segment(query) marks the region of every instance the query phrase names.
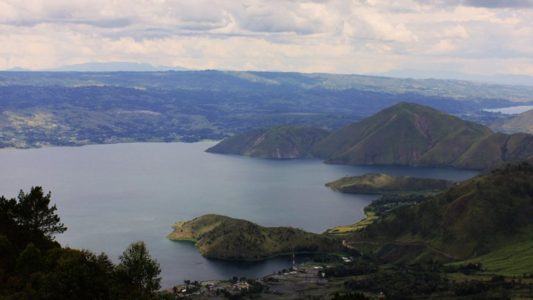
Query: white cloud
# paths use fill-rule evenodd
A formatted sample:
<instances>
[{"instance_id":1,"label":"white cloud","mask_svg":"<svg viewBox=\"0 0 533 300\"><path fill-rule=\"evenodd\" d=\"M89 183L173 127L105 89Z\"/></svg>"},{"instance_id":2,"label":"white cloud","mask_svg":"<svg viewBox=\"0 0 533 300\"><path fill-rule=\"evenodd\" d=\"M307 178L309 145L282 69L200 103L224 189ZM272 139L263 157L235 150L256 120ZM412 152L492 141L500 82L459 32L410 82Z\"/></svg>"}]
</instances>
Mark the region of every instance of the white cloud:
<instances>
[{"instance_id":1,"label":"white cloud","mask_svg":"<svg viewBox=\"0 0 533 300\"><path fill-rule=\"evenodd\" d=\"M530 25L533 14L526 1L511 1L506 5L477 1L427 1L413 0L397 1L373 0L241 0L46 0L0 0L0 68L22 67L29 68L48 68L66 64L94 61L134 61L151 63L157 65L178 65L191 68L250 69L319 72L382 72L394 69L417 66L424 69L437 68L453 68L483 73L500 73L504 70L512 73L533 75L533 32Z\"/></svg>"}]
</instances>

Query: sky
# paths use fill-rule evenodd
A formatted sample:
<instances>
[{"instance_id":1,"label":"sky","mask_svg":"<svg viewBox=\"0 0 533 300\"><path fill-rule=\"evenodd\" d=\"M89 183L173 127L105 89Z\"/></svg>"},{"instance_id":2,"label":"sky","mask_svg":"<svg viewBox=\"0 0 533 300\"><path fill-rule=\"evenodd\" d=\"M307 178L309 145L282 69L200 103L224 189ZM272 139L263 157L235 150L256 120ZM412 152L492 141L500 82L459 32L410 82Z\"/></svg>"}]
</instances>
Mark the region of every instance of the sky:
<instances>
[{"instance_id":1,"label":"sky","mask_svg":"<svg viewBox=\"0 0 533 300\"><path fill-rule=\"evenodd\" d=\"M79 63L121 61L200 69L263 70L341 73L383 73L407 70L493 75L506 74L533 76L533 0L407 0L401 1L379 0L268 0L57 0L0 0L0 69L16 68L45 69Z\"/></svg>"}]
</instances>

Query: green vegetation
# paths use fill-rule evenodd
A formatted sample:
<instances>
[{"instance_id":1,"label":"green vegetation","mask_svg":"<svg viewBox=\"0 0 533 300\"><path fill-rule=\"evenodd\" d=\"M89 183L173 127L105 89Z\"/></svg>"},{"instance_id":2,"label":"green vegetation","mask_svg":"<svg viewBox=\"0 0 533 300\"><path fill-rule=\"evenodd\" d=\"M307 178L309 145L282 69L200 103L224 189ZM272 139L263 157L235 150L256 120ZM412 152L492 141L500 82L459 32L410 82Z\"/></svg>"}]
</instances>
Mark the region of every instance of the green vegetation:
<instances>
[{"instance_id":1,"label":"green vegetation","mask_svg":"<svg viewBox=\"0 0 533 300\"><path fill-rule=\"evenodd\" d=\"M485 169L497 166L507 162L523 161L533 156L533 136L524 134L507 135L494 133L487 127L474 123L468 122L428 107L410 103L400 103L384 110L373 116L338 130L319 142L313 150L315 156L326 159L326 162L344 164L439 166L473 169Z\"/></svg>"},{"instance_id":2,"label":"green vegetation","mask_svg":"<svg viewBox=\"0 0 533 300\"><path fill-rule=\"evenodd\" d=\"M276 159L290 159L311 157L311 148L329 134L326 130L313 128L307 128L299 126L277 126L267 130L265 129L256 130L234 136L224 140L213 147L208 149L207 152L229 154L238 154L252 157Z\"/></svg>"},{"instance_id":3,"label":"green vegetation","mask_svg":"<svg viewBox=\"0 0 533 300\"><path fill-rule=\"evenodd\" d=\"M267 158L286 158L319 157L329 163L375 165L399 165L451 167L480 170L497 167L504 164L533 159L533 135L520 133L511 135L493 132L487 127L460 119L429 107L411 103L399 103L359 122L334 131L328 135L322 130L290 126L284 126L252 131L226 139L209 150L211 152L236 154ZM403 178L395 179L374 175L376 177L345 179L329 185L342 191L341 185L348 185L351 181L374 180L371 184L390 184L390 189L394 188L392 181L397 180L399 185L414 185L419 181L423 184L438 184Z\"/></svg>"},{"instance_id":4,"label":"green vegetation","mask_svg":"<svg viewBox=\"0 0 533 300\"><path fill-rule=\"evenodd\" d=\"M485 272L491 274L495 274L509 276L514 276L526 274L531 274L533 271L533 235L527 236L523 239L515 242L510 242L506 245L504 245L496 250L484 255L460 262L464 264L469 263L475 264L477 263L482 265ZM533 229L529 231L533 233Z\"/></svg>"},{"instance_id":5,"label":"green vegetation","mask_svg":"<svg viewBox=\"0 0 533 300\"><path fill-rule=\"evenodd\" d=\"M343 235L352 232L358 232L376 221L387 213L401 206L418 204L424 201L432 194L446 189L452 186L454 183L450 181L444 180L403 176L391 176L384 174L375 174L373 173L360 176L346 177L340 179L326 184L331 189L345 193L364 194L383 194L380 198L374 201L364 209L366 217L355 224L338 226L328 230L326 233L330 234Z\"/></svg>"},{"instance_id":6,"label":"green vegetation","mask_svg":"<svg viewBox=\"0 0 533 300\"><path fill-rule=\"evenodd\" d=\"M392 210L382 218L347 238L347 242L354 247L361 245L371 246L380 257L390 261L440 259L446 261L479 257L491 253L498 256L498 250L508 254L512 251L523 248L519 246L507 247L517 242L530 239L532 225L531 211L533 195L533 167L525 163L497 169L454 186L444 193L433 196L417 205L405 206ZM525 259L523 255L517 253L518 257Z\"/></svg>"},{"instance_id":7,"label":"green vegetation","mask_svg":"<svg viewBox=\"0 0 533 300\"><path fill-rule=\"evenodd\" d=\"M364 194L380 194L394 192L411 192L420 191L443 190L449 188L453 183L452 181L424 178L418 178L406 176L393 176L382 174L371 173L360 176L344 177L338 180L332 182L326 183L326 186L336 191L345 193Z\"/></svg>"},{"instance_id":8,"label":"green vegetation","mask_svg":"<svg viewBox=\"0 0 533 300\"><path fill-rule=\"evenodd\" d=\"M44 194L41 187L33 187L29 193L20 192L17 199L8 199L0 196L0 299L52 299L56 300L79 299L93 300L98 299L160 299L165 296L157 291L160 289L159 264L153 260L142 242L132 244L120 258L120 263L115 266L105 254L96 255L88 251L63 248L52 237L67 230L56 213L56 205L50 206L51 194Z\"/></svg>"},{"instance_id":9,"label":"green vegetation","mask_svg":"<svg viewBox=\"0 0 533 300\"><path fill-rule=\"evenodd\" d=\"M343 248L339 240L323 235L311 233L299 229L284 227L263 227L245 220L235 219L224 216L211 214L202 216L186 222L178 222L173 226L174 231L168 235L169 239L178 241L182 240L193 241L202 255L211 258L230 260L259 260L274 256L296 253L315 253L338 252Z\"/></svg>"},{"instance_id":10,"label":"green vegetation","mask_svg":"<svg viewBox=\"0 0 533 300\"><path fill-rule=\"evenodd\" d=\"M374 222L380 218L373 212L365 210L365 218L353 224L337 226L326 231L327 234L344 235L348 233L359 231L363 229Z\"/></svg>"}]
</instances>

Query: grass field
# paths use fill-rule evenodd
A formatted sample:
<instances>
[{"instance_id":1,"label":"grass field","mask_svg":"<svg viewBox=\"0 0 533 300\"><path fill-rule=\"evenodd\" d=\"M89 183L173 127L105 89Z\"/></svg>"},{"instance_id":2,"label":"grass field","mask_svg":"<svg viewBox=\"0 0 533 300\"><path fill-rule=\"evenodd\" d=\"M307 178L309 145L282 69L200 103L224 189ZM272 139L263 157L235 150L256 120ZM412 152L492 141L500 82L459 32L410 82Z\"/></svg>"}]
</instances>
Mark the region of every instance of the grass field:
<instances>
[{"instance_id":1,"label":"grass field","mask_svg":"<svg viewBox=\"0 0 533 300\"><path fill-rule=\"evenodd\" d=\"M483 268L486 273L496 274L510 276L526 274L533 274L533 238L525 241L514 243L508 246L501 248L486 255L481 256L461 262L462 263L481 263Z\"/></svg>"},{"instance_id":2,"label":"grass field","mask_svg":"<svg viewBox=\"0 0 533 300\"><path fill-rule=\"evenodd\" d=\"M331 234L345 234L358 231L373 223L374 221L378 219L378 216L373 212L366 212L366 217L362 220L354 224L338 226L327 230L326 233Z\"/></svg>"}]
</instances>

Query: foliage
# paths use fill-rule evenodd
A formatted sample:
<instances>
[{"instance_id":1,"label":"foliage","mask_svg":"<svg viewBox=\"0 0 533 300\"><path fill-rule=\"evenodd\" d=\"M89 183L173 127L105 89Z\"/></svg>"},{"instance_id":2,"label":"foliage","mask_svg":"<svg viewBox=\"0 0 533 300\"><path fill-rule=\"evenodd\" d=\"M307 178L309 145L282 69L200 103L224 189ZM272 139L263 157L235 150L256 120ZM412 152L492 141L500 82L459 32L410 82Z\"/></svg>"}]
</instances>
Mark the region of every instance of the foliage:
<instances>
[{"instance_id":1,"label":"foliage","mask_svg":"<svg viewBox=\"0 0 533 300\"><path fill-rule=\"evenodd\" d=\"M461 266L454 269L435 262L429 262L409 265L396 265L382 266L379 272L376 272L366 276L361 276L352 278L345 281L345 287L349 290L355 291L359 293L363 291L369 293L381 295L388 299L438 298L451 299L457 298L464 299L507 299L512 291L516 292L520 294L533 287L532 285L519 280L506 278L499 276L494 276L488 280L470 279L458 281L448 279L448 273L470 269L475 269L479 266L467 265Z\"/></svg>"},{"instance_id":2,"label":"foliage","mask_svg":"<svg viewBox=\"0 0 533 300\"><path fill-rule=\"evenodd\" d=\"M425 249L426 254L448 259L470 258L483 255L528 238L531 234L532 223L531 212L533 193L533 166L523 163L494 170L456 185L444 193L433 196L417 205L405 206L395 209L377 222L367 226L364 230L354 233L350 239L356 242L379 239L381 244L396 249L397 254L401 254L397 249L412 247L417 247ZM512 247L508 249L523 250L506 253L512 256L516 255L527 260L527 256L520 255L527 245L520 247ZM420 258L421 253L415 255Z\"/></svg>"},{"instance_id":3,"label":"foliage","mask_svg":"<svg viewBox=\"0 0 533 300\"><path fill-rule=\"evenodd\" d=\"M328 277L342 277L360 275L364 275L374 273L378 271L378 268L376 264L368 260L360 259L355 259L354 261L347 263L329 267L324 270L325 276Z\"/></svg>"},{"instance_id":4,"label":"foliage","mask_svg":"<svg viewBox=\"0 0 533 300\"><path fill-rule=\"evenodd\" d=\"M120 265L115 266L105 254L96 255L88 251L63 248L52 240L52 234L62 233L67 229L60 221L55 204L50 206L51 194L44 195L41 187L35 187L27 194L21 191L17 199L0 198L0 299L68 300L73 299L87 300L128 299L155 299L159 297L159 265L152 259L143 243L132 244L123 254Z\"/></svg>"},{"instance_id":5,"label":"foliage","mask_svg":"<svg viewBox=\"0 0 533 300\"><path fill-rule=\"evenodd\" d=\"M59 217L56 213L57 209L55 205L50 206L51 194L44 195L42 188L37 186L31 188L30 192L26 193L21 190L17 198L8 199L0 195L0 233L13 243L16 248L24 248L30 242L40 247L54 247L53 235L64 232L66 228L60 221Z\"/></svg>"},{"instance_id":6,"label":"foliage","mask_svg":"<svg viewBox=\"0 0 533 300\"><path fill-rule=\"evenodd\" d=\"M230 260L258 260L278 255L284 255L296 253L327 253L338 252L343 249L340 241L325 235L306 232L300 229L288 227L263 227L245 220L236 219L221 215L207 214L185 222L179 222L174 225L174 231L167 236L172 240L187 240L194 241L196 246L205 257Z\"/></svg>"},{"instance_id":7,"label":"foliage","mask_svg":"<svg viewBox=\"0 0 533 300\"><path fill-rule=\"evenodd\" d=\"M118 285L121 286L124 291L127 291L127 298L146 299L150 299L154 293L160 288L160 283L161 279L159 275L161 271L159 264L149 254L145 244L142 242L136 242L129 246L120 257L120 263L116 266L115 275Z\"/></svg>"},{"instance_id":8,"label":"foliage","mask_svg":"<svg viewBox=\"0 0 533 300\"><path fill-rule=\"evenodd\" d=\"M41 233L51 239L53 234L62 233L67 229L60 221L59 217L56 213L57 209L56 205L50 206L51 193L44 195L41 187L32 187L29 193L25 193L21 190L18 196L18 202L15 208L15 220L19 226L31 232L37 232Z\"/></svg>"}]
</instances>

